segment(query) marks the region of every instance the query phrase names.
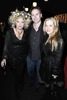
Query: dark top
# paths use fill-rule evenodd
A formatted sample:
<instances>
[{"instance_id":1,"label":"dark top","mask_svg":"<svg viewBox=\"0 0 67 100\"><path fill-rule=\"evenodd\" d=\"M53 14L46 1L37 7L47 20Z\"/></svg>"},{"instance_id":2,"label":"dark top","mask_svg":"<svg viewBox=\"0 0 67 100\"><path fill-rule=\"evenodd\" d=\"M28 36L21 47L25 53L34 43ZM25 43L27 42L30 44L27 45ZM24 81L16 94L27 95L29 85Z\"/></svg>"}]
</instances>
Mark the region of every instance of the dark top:
<instances>
[{"instance_id":1,"label":"dark top","mask_svg":"<svg viewBox=\"0 0 67 100\"><path fill-rule=\"evenodd\" d=\"M26 59L26 53L27 55L26 50L26 43L25 32L21 40L18 39L15 35L13 29L11 29L7 31L5 38L5 43L4 47L3 58L8 59L10 60L8 61L19 61L19 59L24 60Z\"/></svg>"},{"instance_id":2,"label":"dark top","mask_svg":"<svg viewBox=\"0 0 67 100\"><path fill-rule=\"evenodd\" d=\"M40 49L40 31L41 31L39 26L39 30L36 32L33 27L32 27L30 35L30 44L31 54L30 55L32 60L36 61L41 58Z\"/></svg>"},{"instance_id":3,"label":"dark top","mask_svg":"<svg viewBox=\"0 0 67 100\"><path fill-rule=\"evenodd\" d=\"M44 39L44 35L42 23L41 24L38 31L36 32L33 27L33 24L31 23L27 31L28 43L28 55L31 59L36 61L40 59L41 59L41 52L42 44ZM45 38L46 38L46 37L45 36Z\"/></svg>"},{"instance_id":4,"label":"dark top","mask_svg":"<svg viewBox=\"0 0 67 100\"><path fill-rule=\"evenodd\" d=\"M61 37L59 37L58 40L58 45L57 49L52 51L51 48L51 44L47 43L46 46L44 42L42 49L43 49L43 62L45 65L46 68L47 66L49 71L50 70L52 74L59 75L59 74L62 70L62 64L63 60L62 62L63 54L64 46L63 42L61 47L61 45L59 41L60 41Z\"/></svg>"}]
</instances>

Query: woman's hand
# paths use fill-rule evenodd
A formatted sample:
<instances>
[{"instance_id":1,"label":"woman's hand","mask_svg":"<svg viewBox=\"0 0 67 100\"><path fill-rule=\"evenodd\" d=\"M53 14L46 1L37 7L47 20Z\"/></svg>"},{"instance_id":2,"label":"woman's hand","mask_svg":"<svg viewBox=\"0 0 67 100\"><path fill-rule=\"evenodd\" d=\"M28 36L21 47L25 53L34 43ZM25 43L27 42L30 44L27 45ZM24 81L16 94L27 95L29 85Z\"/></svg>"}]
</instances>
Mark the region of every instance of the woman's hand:
<instances>
[{"instance_id":1,"label":"woman's hand","mask_svg":"<svg viewBox=\"0 0 67 100\"><path fill-rule=\"evenodd\" d=\"M55 80L57 77L57 75L52 74L52 76Z\"/></svg>"},{"instance_id":2,"label":"woman's hand","mask_svg":"<svg viewBox=\"0 0 67 100\"><path fill-rule=\"evenodd\" d=\"M6 65L6 59L3 59L1 62L1 67L7 66Z\"/></svg>"}]
</instances>

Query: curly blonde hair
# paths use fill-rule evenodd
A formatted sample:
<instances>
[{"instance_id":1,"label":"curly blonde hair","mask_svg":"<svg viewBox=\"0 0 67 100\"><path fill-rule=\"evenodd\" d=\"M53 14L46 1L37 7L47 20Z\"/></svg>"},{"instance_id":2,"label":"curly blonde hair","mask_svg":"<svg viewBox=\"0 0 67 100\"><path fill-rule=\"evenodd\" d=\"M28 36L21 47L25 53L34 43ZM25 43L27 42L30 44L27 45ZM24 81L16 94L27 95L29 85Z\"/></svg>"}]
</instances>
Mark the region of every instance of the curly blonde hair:
<instances>
[{"instance_id":1,"label":"curly blonde hair","mask_svg":"<svg viewBox=\"0 0 67 100\"><path fill-rule=\"evenodd\" d=\"M17 8L15 11L11 12L11 14L8 19L8 23L12 26L10 27L15 27L15 23L18 18L21 17L24 21L24 28L28 28L29 25L31 21L31 17L30 14L24 11L19 11Z\"/></svg>"}]
</instances>

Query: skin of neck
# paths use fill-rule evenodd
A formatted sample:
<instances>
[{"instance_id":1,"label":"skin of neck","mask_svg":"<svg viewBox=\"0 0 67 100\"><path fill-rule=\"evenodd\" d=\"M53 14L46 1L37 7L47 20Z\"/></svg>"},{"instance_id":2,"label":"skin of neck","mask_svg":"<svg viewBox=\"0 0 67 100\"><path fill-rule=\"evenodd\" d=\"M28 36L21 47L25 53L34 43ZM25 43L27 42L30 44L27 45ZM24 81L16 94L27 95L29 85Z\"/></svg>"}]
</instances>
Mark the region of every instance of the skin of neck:
<instances>
[{"instance_id":1,"label":"skin of neck","mask_svg":"<svg viewBox=\"0 0 67 100\"><path fill-rule=\"evenodd\" d=\"M35 26L39 27L41 23L41 21L40 21L36 23L33 23L33 26Z\"/></svg>"}]
</instances>

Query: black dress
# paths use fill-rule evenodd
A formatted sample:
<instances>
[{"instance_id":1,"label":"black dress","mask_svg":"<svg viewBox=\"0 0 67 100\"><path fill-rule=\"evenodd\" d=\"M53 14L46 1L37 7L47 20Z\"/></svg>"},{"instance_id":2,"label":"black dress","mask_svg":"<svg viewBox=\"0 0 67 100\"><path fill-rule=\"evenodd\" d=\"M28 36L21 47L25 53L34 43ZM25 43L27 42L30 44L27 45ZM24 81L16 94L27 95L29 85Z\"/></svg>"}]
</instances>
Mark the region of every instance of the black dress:
<instances>
[{"instance_id":1,"label":"black dress","mask_svg":"<svg viewBox=\"0 0 67 100\"><path fill-rule=\"evenodd\" d=\"M4 47L3 58L7 59L8 64L11 70L15 76L16 82L15 80L16 86L15 84L16 88L20 88L19 87L23 82L23 78L25 70L26 60L26 54L27 56L26 50L27 52L26 45L26 36L25 32L24 34L21 40L20 40L16 37L12 28L8 30L5 37L5 43Z\"/></svg>"}]
</instances>

